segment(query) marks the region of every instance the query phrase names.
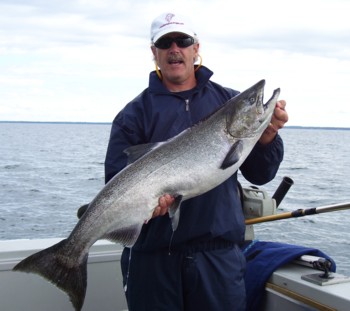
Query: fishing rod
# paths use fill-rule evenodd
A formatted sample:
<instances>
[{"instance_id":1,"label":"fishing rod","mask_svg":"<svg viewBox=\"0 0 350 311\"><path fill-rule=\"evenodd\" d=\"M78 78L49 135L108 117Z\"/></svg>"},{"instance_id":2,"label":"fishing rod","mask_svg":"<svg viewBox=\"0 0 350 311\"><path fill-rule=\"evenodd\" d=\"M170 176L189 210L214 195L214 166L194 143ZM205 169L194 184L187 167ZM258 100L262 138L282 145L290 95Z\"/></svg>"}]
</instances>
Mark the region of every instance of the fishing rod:
<instances>
[{"instance_id":1,"label":"fishing rod","mask_svg":"<svg viewBox=\"0 0 350 311\"><path fill-rule=\"evenodd\" d=\"M268 222L283 219L293 218L306 216L310 215L319 214L330 212L347 210L350 209L350 202L345 202L347 203L342 203L330 205L323 206L314 208L304 209L299 209L289 212L266 216L248 219L244 220L246 225L251 225L264 222Z\"/></svg>"}]
</instances>

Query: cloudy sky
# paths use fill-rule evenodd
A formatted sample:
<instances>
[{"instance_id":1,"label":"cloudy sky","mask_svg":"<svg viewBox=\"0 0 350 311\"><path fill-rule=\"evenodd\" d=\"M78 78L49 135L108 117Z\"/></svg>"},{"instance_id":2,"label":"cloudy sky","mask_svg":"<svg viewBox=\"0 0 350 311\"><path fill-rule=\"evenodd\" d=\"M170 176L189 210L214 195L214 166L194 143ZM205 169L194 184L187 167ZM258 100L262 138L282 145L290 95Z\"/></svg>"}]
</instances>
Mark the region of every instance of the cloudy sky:
<instances>
[{"instance_id":1,"label":"cloudy sky","mask_svg":"<svg viewBox=\"0 0 350 311\"><path fill-rule=\"evenodd\" d=\"M187 15L192 19L201 42L201 53L204 64L215 72L212 80L226 86L242 91L261 79L266 79L265 98L269 97L275 88L280 87L282 91L280 97L286 99L290 120L289 125L350 127L350 0L248 0L244 1L204 0L46 0L0 0L0 120L110 122L122 107L147 87L149 72L154 69L149 43L149 25L155 17L164 12L175 12Z\"/></svg>"}]
</instances>

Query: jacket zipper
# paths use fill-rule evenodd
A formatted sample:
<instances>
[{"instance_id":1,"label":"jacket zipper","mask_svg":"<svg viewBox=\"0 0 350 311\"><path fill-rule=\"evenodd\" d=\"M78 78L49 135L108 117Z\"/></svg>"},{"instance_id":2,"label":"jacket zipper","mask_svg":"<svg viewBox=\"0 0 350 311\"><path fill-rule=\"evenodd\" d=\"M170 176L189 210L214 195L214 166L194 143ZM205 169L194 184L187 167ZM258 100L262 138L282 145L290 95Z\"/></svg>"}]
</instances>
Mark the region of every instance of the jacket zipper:
<instances>
[{"instance_id":1,"label":"jacket zipper","mask_svg":"<svg viewBox=\"0 0 350 311\"><path fill-rule=\"evenodd\" d=\"M189 99L185 99L186 109L186 111L189 111Z\"/></svg>"}]
</instances>

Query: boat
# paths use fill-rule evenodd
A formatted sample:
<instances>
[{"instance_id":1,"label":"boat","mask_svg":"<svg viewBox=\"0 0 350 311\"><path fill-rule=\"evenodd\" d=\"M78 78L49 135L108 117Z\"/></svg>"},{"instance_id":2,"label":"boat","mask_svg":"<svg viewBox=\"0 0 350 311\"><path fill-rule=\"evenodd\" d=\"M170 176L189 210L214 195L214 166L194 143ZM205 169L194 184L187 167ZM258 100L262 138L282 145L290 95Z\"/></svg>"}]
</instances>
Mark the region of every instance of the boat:
<instances>
[{"instance_id":1,"label":"boat","mask_svg":"<svg viewBox=\"0 0 350 311\"><path fill-rule=\"evenodd\" d=\"M319 251L312 250L302 247L255 240L253 224L266 217L271 221L271 216L277 216L276 209L291 185L291 180L285 178L271 200L264 191L254 187L242 188L241 192L246 220L247 227L246 234L246 245L242 248L247 260L246 284L249 280L247 291L247 302L249 311L311 311L315 310L332 311L350 311L350 277L335 272L335 264L331 258ZM4 240L0 241L0 292L1 310L8 311L34 310L39 311L67 311L74 310L67 295L38 275L12 271L13 267L23 259L32 254L60 242L61 238L50 238L48 239L38 239ZM122 284L122 278L120 266L120 260L123 246L104 240L99 240L90 249L88 261L88 279L86 296L82 311L127 311L127 305ZM321 212L350 208L350 203L320 209ZM289 217L299 217L309 213L299 209L297 213L289 213ZM272 250L273 255L279 260L270 260L272 257L263 257ZM317 214L317 208L312 210ZM279 253L280 248L284 251Z\"/></svg>"},{"instance_id":2,"label":"boat","mask_svg":"<svg viewBox=\"0 0 350 311\"><path fill-rule=\"evenodd\" d=\"M277 269L265 284L262 302L262 310L271 311L278 311L282 310L291 311L320 310L329 311L333 310L350 311L350 277L330 272L330 278L322 280L323 272L313 267L312 262L321 260L313 256L303 256ZM37 275L11 271L13 267L22 259L33 253L57 243L60 239L55 239L21 240L6 240L0 241L0 292L1 310L8 311L25 311L29 310L42 311L52 310L51 311L74 310L66 294ZM120 261L122 246L101 239L95 243L90 250L88 264L88 284L85 302L82 311L127 311L127 306L122 285L122 278L120 268Z\"/></svg>"},{"instance_id":3,"label":"boat","mask_svg":"<svg viewBox=\"0 0 350 311\"><path fill-rule=\"evenodd\" d=\"M7 311L25 311L29 310L34 311L69 311L74 309L65 293L38 275L12 271L13 267L24 258L38 251L48 247L62 240L58 238L49 238L51 239L24 240L0 240L0 310ZM88 283L85 301L82 311L121 311L127 310L127 306L122 285L122 278L119 263L123 247L105 240L99 240L90 248L88 263Z\"/></svg>"}]
</instances>

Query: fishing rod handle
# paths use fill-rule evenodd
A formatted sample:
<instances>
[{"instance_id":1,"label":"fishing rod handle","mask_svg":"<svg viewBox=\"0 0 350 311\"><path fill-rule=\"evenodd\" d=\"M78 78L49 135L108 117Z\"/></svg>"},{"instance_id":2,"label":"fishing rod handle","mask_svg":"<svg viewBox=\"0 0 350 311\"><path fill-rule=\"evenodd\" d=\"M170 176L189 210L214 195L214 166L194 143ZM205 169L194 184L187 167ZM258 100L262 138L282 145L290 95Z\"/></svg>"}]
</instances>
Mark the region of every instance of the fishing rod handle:
<instances>
[{"instance_id":1,"label":"fishing rod handle","mask_svg":"<svg viewBox=\"0 0 350 311\"><path fill-rule=\"evenodd\" d=\"M272 197L276 202L276 206L277 208L289 190L290 188L294 183L294 181L289 177L285 176L277 189Z\"/></svg>"}]
</instances>

